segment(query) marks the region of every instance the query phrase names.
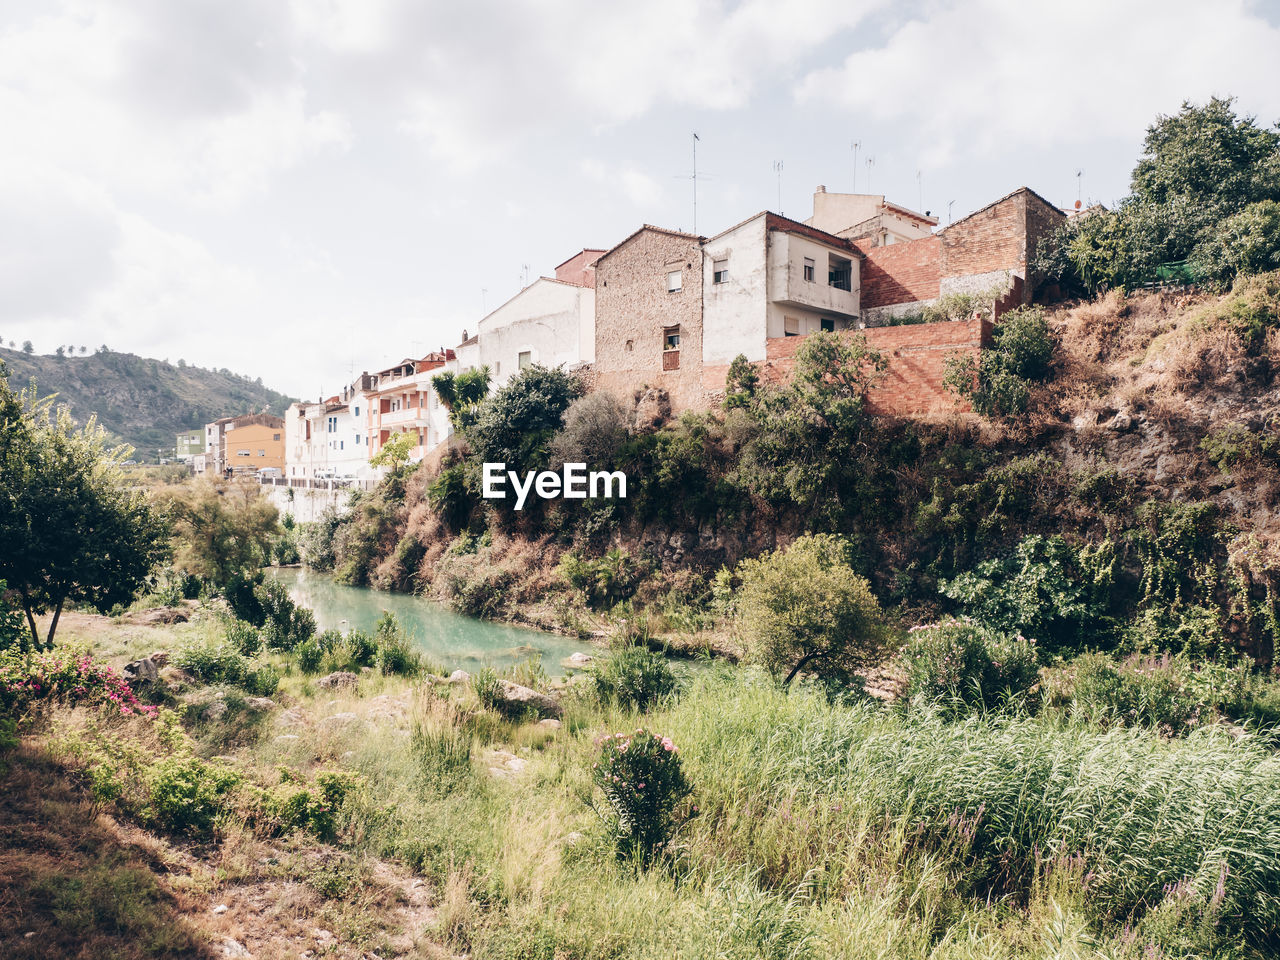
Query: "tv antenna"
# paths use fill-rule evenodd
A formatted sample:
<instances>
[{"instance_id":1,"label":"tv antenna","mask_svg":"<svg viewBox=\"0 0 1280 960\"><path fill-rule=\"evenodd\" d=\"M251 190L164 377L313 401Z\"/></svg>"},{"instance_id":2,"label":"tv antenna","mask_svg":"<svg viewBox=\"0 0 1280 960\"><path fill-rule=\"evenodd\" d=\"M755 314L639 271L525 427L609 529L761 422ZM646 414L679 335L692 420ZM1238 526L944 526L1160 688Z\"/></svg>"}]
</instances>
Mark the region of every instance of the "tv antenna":
<instances>
[{"instance_id":1,"label":"tv antenna","mask_svg":"<svg viewBox=\"0 0 1280 960\"><path fill-rule=\"evenodd\" d=\"M677 176L676 179L690 179L692 184L693 214L693 234L697 235L697 185L700 178L697 166L697 143L701 141L697 133L692 132L692 156L693 160L692 175L688 177ZM713 179L713 175L703 173L700 179Z\"/></svg>"},{"instance_id":2,"label":"tv antenna","mask_svg":"<svg viewBox=\"0 0 1280 960\"><path fill-rule=\"evenodd\" d=\"M779 160L773 162L773 169L777 177L777 190L778 212L781 216L782 212L781 196L782 184L782 175L784 167L783 161Z\"/></svg>"},{"instance_id":3,"label":"tv antenna","mask_svg":"<svg viewBox=\"0 0 1280 960\"><path fill-rule=\"evenodd\" d=\"M869 194L871 191L871 172L873 165L874 167L875 160L874 156L868 156L865 163L867 170L867 190Z\"/></svg>"},{"instance_id":4,"label":"tv antenna","mask_svg":"<svg viewBox=\"0 0 1280 960\"><path fill-rule=\"evenodd\" d=\"M949 226L952 221L952 207L956 201L954 199L948 202L947 211L947 220Z\"/></svg>"},{"instance_id":5,"label":"tv antenna","mask_svg":"<svg viewBox=\"0 0 1280 960\"><path fill-rule=\"evenodd\" d=\"M861 146L860 141L851 141L851 148L853 156L853 192L857 194L858 153Z\"/></svg>"},{"instance_id":6,"label":"tv antenna","mask_svg":"<svg viewBox=\"0 0 1280 960\"><path fill-rule=\"evenodd\" d=\"M1077 199L1075 205L1075 210L1080 210L1082 206L1082 180L1083 170L1079 168L1076 172L1077 186Z\"/></svg>"}]
</instances>

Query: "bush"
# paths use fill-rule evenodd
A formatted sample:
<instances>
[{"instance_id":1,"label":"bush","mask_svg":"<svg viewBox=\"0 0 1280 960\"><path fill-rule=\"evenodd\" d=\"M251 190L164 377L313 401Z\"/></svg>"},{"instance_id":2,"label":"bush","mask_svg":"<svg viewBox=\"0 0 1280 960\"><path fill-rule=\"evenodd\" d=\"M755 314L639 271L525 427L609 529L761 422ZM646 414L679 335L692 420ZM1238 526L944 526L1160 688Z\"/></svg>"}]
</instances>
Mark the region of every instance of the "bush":
<instances>
[{"instance_id":1,"label":"bush","mask_svg":"<svg viewBox=\"0 0 1280 960\"><path fill-rule=\"evenodd\" d=\"M234 620L229 624L225 634L226 643L240 652L243 656L252 656L258 653L263 643L262 637L258 630L251 624L238 620Z\"/></svg>"},{"instance_id":2,"label":"bush","mask_svg":"<svg viewBox=\"0 0 1280 960\"><path fill-rule=\"evenodd\" d=\"M625 551L614 548L602 557L595 559L584 559L574 553L566 553L561 562L561 571L568 583L575 588L583 591L589 607L610 607L632 596L647 572L644 566L636 561Z\"/></svg>"},{"instance_id":3,"label":"bush","mask_svg":"<svg viewBox=\"0 0 1280 960\"><path fill-rule=\"evenodd\" d=\"M314 674L320 672L328 649L320 642L319 638L313 638L295 648L295 653L300 670L306 674Z\"/></svg>"},{"instance_id":4,"label":"bush","mask_svg":"<svg viewBox=\"0 0 1280 960\"><path fill-rule=\"evenodd\" d=\"M256 696L269 697L273 695L278 688L281 676L279 671L272 665L268 663L263 663L246 670L241 679L240 686L249 693Z\"/></svg>"},{"instance_id":5,"label":"bush","mask_svg":"<svg viewBox=\"0 0 1280 960\"><path fill-rule=\"evenodd\" d=\"M28 637L27 629L19 608L11 600L6 580L0 579L0 653L10 650L19 649Z\"/></svg>"},{"instance_id":6,"label":"bush","mask_svg":"<svg viewBox=\"0 0 1280 960\"><path fill-rule=\"evenodd\" d=\"M991 708L1024 702L1027 692L1038 680L1035 645L1021 636L1007 637L979 624L951 621L913 629L901 655L907 674L907 693L910 697L972 707Z\"/></svg>"},{"instance_id":7,"label":"bush","mask_svg":"<svg viewBox=\"0 0 1280 960\"><path fill-rule=\"evenodd\" d=\"M591 672L597 695L604 704L612 703L622 707L643 712L673 696L677 689L677 680L665 656L642 646L632 645L616 652Z\"/></svg>"},{"instance_id":8,"label":"bush","mask_svg":"<svg viewBox=\"0 0 1280 960\"><path fill-rule=\"evenodd\" d=\"M511 573L496 566L477 554L449 554L444 557L438 566L434 582L442 598L456 611L478 618L491 618L497 615L504 606L514 578Z\"/></svg>"},{"instance_id":9,"label":"bush","mask_svg":"<svg viewBox=\"0 0 1280 960\"><path fill-rule=\"evenodd\" d=\"M470 684L475 695L483 708L490 710L498 710L505 702L500 694L500 683L496 672L490 667L483 667L471 676Z\"/></svg>"},{"instance_id":10,"label":"bush","mask_svg":"<svg viewBox=\"0 0 1280 960\"><path fill-rule=\"evenodd\" d=\"M1038 308L1022 308L1008 314L994 327L991 348L982 350L979 361L968 355L953 355L947 359L944 383L957 394L970 400L975 410L984 416L1007 416L1025 411L1030 400L1030 385L1048 377L1054 345L1043 311Z\"/></svg>"},{"instance_id":11,"label":"bush","mask_svg":"<svg viewBox=\"0 0 1280 960\"><path fill-rule=\"evenodd\" d=\"M314 614L306 608L298 606L290 597L287 588L278 581L268 579L255 588L255 594L259 602L266 627L266 640L268 645L275 649L290 650L314 635L316 628Z\"/></svg>"},{"instance_id":12,"label":"bush","mask_svg":"<svg viewBox=\"0 0 1280 960\"><path fill-rule=\"evenodd\" d=\"M410 639L403 633L394 615L386 611L376 626L375 635L378 649L377 656L377 664L382 674L387 675L416 676L423 670L423 659L421 653L415 649Z\"/></svg>"},{"instance_id":13,"label":"bush","mask_svg":"<svg viewBox=\"0 0 1280 960\"><path fill-rule=\"evenodd\" d=\"M1045 538L1037 535L1025 537L1009 555L982 563L950 581L940 581L939 588L944 595L959 602L966 614L1003 632L1028 634L1051 652L1080 645L1087 631L1095 627L1109 604L1113 579L1114 551L1109 541L1097 547L1076 551L1060 537Z\"/></svg>"},{"instance_id":14,"label":"bush","mask_svg":"<svg viewBox=\"0 0 1280 960\"><path fill-rule=\"evenodd\" d=\"M612 833L618 857L625 859L634 858L646 866L667 847L676 825L675 812L678 804L692 791L683 772L678 752L670 739L639 728L634 734L617 733L600 741L600 757L593 767L593 782L603 793L606 807L596 809Z\"/></svg>"},{"instance_id":15,"label":"bush","mask_svg":"<svg viewBox=\"0 0 1280 960\"><path fill-rule=\"evenodd\" d=\"M242 781L239 774L218 762L205 761L187 753L180 753L158 761L147 772L148 803L145 812L146 819L167 831L207 836L227 811L227 794Z\"/></svg>"},{"instance_id":16,"label":"bush","mask_svg":"<svg viewBox=\"0 0 1280 960\"><path fill-rule=\"evenodd\" d=\"M835 683L857 684L856 671L877 662L883 650L886 632L880 607L866 579L855 574L847 562L848 545L839 538L827 535L807 535L795 541L790 547L742 563L738 570L741 581L737 603L737 619L749 660L761 664L788 682L805 669Z\"/></svg>"},{"instance_id":17,"label":"bush","mask_svg":"<svg viewBox=\"0 0 1280 960\"><path fill-rule=\"evenodd\" d=\"M341 650L347 666L360 667L372 666L376 659L378 651L378 645L375 638L359 630L352 630L346 635Z\"/></svg>"},{"instance_id":18,"label":"bush","mask_svg":"<svg viewBox=\"0 0 1280 960\"><path fill-rule=\"evenodd\" d=\"M16 717L40 703L58 702L73 705L81 703L107 705L123 714L154 714L157 708L140 703L127 682L111 667L93 660L89 655L70 651L58 651L29 657L0 656L0 716Z\"/></svg>"},{"instance_id":19,"label":"bush","mask_svg":"<svg viewBox=\"0 0 1280 960\"><path fill-rule=\"evenodd\" d=\"M206 684L238 684L250 668L248 660L238 650L227 644L205 646L195 646L182 651L175 660L176 665Z\"/></svg>"},{"instance_id":20,"label":"bush","mask_svg":"<svg viewBox=\"0 0 1280 960\"><path fill-rule=\"evenodd\" d=\"M306 831L323 841L334 841L337 833L337 813L357 781L354 775L344 772L324 771L317 774L314 786L300 785L292 772L282 769L280 785L262 795L257 813L259 829L273 835L296 830Z\"/></svg>"},{"instance_id":21,"label":"bush","mask_svg":"<svg viewBox=\"0 0 1280 960\"><path fill-rule=\"evenodd\" d=\"M622 405L613 395L606 392L593 392L574 400L565 411L562 427L549 444L549 469L558 470L565 463L582 463L602 467L613 464L628 432L628 416Z\"/></svg>"}]
</instances>

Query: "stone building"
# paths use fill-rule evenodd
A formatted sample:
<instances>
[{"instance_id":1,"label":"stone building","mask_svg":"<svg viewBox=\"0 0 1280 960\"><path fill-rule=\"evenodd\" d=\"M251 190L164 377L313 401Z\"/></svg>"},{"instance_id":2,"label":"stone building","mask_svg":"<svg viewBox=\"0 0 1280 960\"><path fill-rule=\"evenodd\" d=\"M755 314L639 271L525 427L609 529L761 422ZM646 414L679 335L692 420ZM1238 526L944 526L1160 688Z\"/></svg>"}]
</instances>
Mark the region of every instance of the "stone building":
<instances>
[{"instance_id":1,"label":"stone building","mask_svg":"<svg viewBox=\"0 0 1280 960\"><path fill-rule=\"evenodd\" d=\"M645 225L595 260L595 342L592 381L595 389L603 389L632 404L649 389L665 392L673 412L703 407L701 372L703 357L703 272L700 238L683 232Z\"/></svg>"}]
</instances>

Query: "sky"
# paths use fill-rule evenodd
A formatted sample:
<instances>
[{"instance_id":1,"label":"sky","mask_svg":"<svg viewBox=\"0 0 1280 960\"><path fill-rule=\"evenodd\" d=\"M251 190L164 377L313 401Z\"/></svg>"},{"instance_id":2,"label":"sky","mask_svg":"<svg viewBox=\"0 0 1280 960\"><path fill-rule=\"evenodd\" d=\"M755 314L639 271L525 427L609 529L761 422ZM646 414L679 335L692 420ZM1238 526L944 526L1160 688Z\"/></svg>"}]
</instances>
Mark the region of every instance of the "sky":
<instances>
[{"instance_id":1,"label":"sky","mask_svg":"<svg viewBox=\"0 0 1280 960\"><path fill-rule=\"evenodd\" d=\"M436 2L428 0L0 0L0 338L50 353L60 344L109 348L240 372L300 398L333 393L354 374L456 343L486 313L584 247L608 248L645 223L693 231L693 133L698 133L696 231L710 236L766 208L803 220L811 213L813 188L878 194L939 216L944 225L1025 184L1062 206L1122 198L1148 124L1187 101L1234 95L1238 110L1269 126L1280 120L1280 0L787 0L659 0L622 4L564 0Z\"/></svg>"}]
</instances>

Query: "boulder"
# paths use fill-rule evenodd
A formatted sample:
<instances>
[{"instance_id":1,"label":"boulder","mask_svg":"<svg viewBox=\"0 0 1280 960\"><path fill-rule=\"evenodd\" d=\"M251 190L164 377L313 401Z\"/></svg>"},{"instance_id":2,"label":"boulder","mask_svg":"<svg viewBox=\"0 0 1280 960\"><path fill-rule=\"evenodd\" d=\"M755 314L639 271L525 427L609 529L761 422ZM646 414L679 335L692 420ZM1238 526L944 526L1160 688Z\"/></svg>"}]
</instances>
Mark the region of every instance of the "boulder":
<instances>
[{"instance_id":1,"label":"boulder","mask_svg":"<svg viewBox=\"0 0 1280 960\"><path fill-rule=\"evenodd\" d=\"M257 712L263 712L273 709L276 705L272 699L264 697L258 697L254 696L245 698L245 704L248 709Z\"/></svg>"},{"instance_id":2,"label":"boulder","mask_svg":"<svg viewBox=\"0 0 1280 960\"><path fill-rule=\"evenodd\" d=\"M560 720L552 718L546 718L538 721L538 726L550 730L556 730L560 729L562 725Z\"/></svg>"},{"instance_id":3,"label":"boulder","mask_svg":"<svg viewBox=\"0 0 1280 960\"><path fill-rule=\"evenodd\" d=\"M317 686L324 688L354 687L358 679L357 675L348 671L338 671L323 677L316 681Z\"/></svg>"},{"instance_id":4,"label":"boulder","mask_svg":"<svg viewBox=\"0 0 1280 960\"><path fill-rule=\"evenodd\" d=\"M148 625L171 624L190 621L191 613L189 609L185 607L163 607L151 608L137 613L132 618L136 623Z\"/></svg>"},{"instance_id":5,"label":"boulder","mask_svg":"<svg viewBox=\"0 0 1280 960\"><path fill-rule=\"evenodd\" d=\"M214 721L222 718L226 713L228 708L226 702L222 699L214 699L205 706L201 714L203 719L209 721Z\"/></svg>"},{"instance_id":6,"label":"boulder","mask_svg":"<svg viewBox=\"0 0 1280 960\"><path fill-rule=\"evenodd\" d=\"M576 668L585 668L595 661L595 657L583 652L575 652L563 660L562 663L565 667Z\"/></svg>"},{"instance_id":7,"label":"boulder","mask_svg":"<svg viewBox=\"0 0 1280 960\"><path fill-rule=\"evenodd\" d=\"M545 717L559 717L562 712L561 705L554 698L532 689L507 680L499 679L497 687L497 698L504 711L513 713L525 709L532 710Z\"/></svg>"},{"instance_id":8,"label":"boulder","mask_svg":"<svg viewBox=\"0 0 1280 960\"><path fill-rule=\"evenodd\" d=\"M160 668L168 662L168 654L160 651L129 663L122 670L124 679L132 683L154 683L158 681Z\"/></svg>"},{"instance_id":9,"label":"boulder","mask_svg":"<svg viewBox=\"0 0 1280 960\"><path fill-rule=\"evenodd\" d=\"M468 672L458 669L451 674L448 679L448 683L453 684L466 684L470 682L471 676Z\"/></svg>"}]
</instances>

